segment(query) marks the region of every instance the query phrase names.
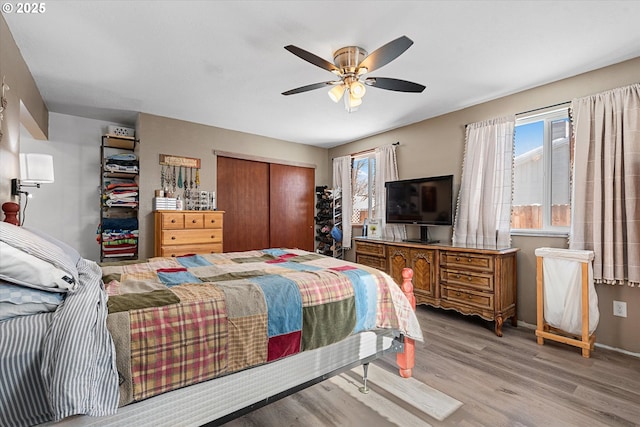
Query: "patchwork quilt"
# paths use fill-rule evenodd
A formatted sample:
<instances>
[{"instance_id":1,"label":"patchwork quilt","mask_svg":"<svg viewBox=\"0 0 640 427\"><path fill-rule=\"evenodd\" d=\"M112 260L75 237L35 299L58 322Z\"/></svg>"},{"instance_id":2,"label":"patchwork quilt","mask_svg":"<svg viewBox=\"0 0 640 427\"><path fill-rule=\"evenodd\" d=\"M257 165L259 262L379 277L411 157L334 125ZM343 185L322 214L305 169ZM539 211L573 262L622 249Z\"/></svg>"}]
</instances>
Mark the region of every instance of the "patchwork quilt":
<instances>
[{"instance_id":1,"label":"patchwork quilt","mask_svg":"<svg viewBox=\"0 0 640 427\"><path fill-rule=\"evenodd\" d=\"M354 333L375 328L391 328L421 342L423 337L416 318L405 296L389 276L375 269L300 250L284 249L271 249L259 251L185 256L173 258L153 258L143 263L110 263L102 265L103 280L109 297L107 325L115 343L120 384L120 406L168 391L337 342Z\"/></svg>"}]
</instances>

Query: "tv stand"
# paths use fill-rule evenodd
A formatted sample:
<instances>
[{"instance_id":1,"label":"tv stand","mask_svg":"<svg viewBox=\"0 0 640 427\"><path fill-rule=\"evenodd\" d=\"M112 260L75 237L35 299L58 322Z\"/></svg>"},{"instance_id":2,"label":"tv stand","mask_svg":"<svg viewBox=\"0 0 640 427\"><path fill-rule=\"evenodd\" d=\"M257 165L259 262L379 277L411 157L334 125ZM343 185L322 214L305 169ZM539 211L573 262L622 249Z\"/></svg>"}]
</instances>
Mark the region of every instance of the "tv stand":
<instances>
[{"instance_id":1,"label":"tv stand","mask_svg":"<svg viewBox=\"0 0 640 427\"><path fill-rule=\"evenodd\" d=\"M430 238L429 234L429 230L428 226L420 226L420 238L416 239L405 239L402 241L407 242L413 243L432 244L438 243L441 241L439 240L434 240Z\"/></svg>"},{"instance_id":2,"label":"tv stand","mask_svg":"<svg viewBox=\"0 0 640 427\"><path fill-rule=\"evenodd\" d=\"M407 266L414 270L413 284L416 304L426 304L436 307L454 310L465 315L476 315L486 320L495 322L494 328L496 336L502 336L502 323L510 318L513 326L517 325L516 311L517 295L517 248L500 249L442 243L435 245L420 243L412 243L390 239L369 239L365 237L356 237L356 262L388 273L398 284L402 283L401 270Z\"/></svg>"}]
</instances>

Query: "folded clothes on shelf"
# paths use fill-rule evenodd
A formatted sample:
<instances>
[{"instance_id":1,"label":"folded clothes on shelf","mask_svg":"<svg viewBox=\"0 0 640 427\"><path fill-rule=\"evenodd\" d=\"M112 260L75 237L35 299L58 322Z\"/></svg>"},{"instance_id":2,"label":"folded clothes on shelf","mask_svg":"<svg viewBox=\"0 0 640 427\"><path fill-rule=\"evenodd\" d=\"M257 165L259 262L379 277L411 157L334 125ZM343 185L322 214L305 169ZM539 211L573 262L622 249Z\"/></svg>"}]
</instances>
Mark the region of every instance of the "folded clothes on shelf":
<instances>
[{"instance_id":1,"label":"folded clothes on shelf","mask_svg":"<svg viewBox=\"0 0 640 427\"><path fill-rule=\"evenodd\" d=\"M102 230L138 230L138 218L102 218Z\"/></svg>"}]
</instances>

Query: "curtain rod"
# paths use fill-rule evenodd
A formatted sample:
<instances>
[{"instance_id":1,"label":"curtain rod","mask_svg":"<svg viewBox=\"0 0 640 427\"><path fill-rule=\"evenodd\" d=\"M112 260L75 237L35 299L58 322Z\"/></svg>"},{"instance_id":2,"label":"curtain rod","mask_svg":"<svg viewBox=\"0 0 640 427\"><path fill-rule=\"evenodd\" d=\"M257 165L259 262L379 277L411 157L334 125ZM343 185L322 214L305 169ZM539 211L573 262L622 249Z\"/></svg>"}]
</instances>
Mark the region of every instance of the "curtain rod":
<instances>
[{"instance_id":1,"label":"curtain rod","mask_svg":"<svg viewBox=\"0 0 640 427\"><path fill-rule=\"evenodd\" d=\"M571 101L565 101L563 102L562 102L547 106L533 109L513 114L515 115L513 116L518 116L520 115L527 114L552 108L561 106L566 105L571 103ZM465 129L472 123L468 123L464 125Z\"/></svg>"},{"instance_id":2,"label":"curtain rod","mask_svg":"<svg viewBox=\"0 0 640 427\"><path fill-rule=\"evenodd\" d=\"M527 111L517 113L514 115L521 115L530 113L543 110L552 108L557 107L571 103L571 101L565 101L559 103L547 106L529 110Z\"/></svg>"},{"instance_id":3,"label":"curtain rod","mask_svg":"<svg viewBox=\"0 0 640 427\"><path fill-rule=\"evenodd\" d=\"M374 147L373 149L369 149L354 153L350 154L350 156L355 156L367 153L372 152L376 149ZM398 141L396 142L390 145L399 146L400 144L400 142Z\"/></svg>"}]
</instances>

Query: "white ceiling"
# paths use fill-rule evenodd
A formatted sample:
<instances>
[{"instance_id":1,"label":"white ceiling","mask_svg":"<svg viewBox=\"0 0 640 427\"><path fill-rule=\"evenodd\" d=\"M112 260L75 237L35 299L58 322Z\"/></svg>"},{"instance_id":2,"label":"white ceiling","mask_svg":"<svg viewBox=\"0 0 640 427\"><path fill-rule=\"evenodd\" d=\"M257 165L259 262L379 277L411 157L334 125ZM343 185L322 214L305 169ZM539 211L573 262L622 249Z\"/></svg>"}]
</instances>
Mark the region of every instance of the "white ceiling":
<instances>
[{"instance_id":1,"label":"white ceiling","mask_svg":"<svg viewBox=\"0 0 640 427\"><path fill-rule=\"evenodd\" d=\"M328 148L591 70L640 56L640 1L321 1L47 1L44 14L3 14L50 111L131 124L137 111ZM350 114L329 99L325 88L285 97L280 93L296 87L335 79L333 75L291 54L283 48L290 43L332 62L335 49L355 44L371 52L403 34L415 42L403 55L370 75L408 80L427 86L423 94L405 93L369 88L358 111Z\"/></svg>"}]
</instances>

